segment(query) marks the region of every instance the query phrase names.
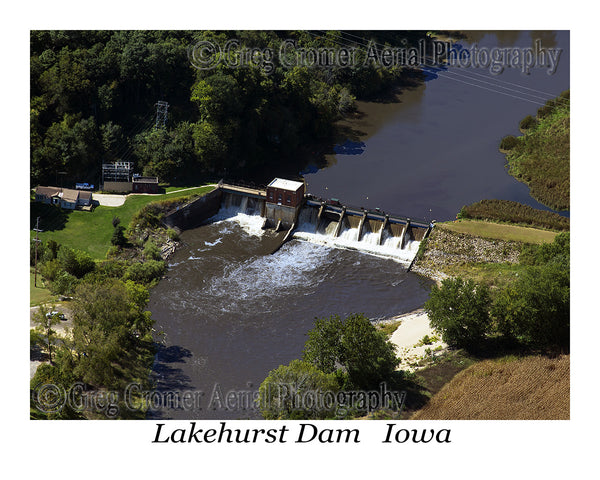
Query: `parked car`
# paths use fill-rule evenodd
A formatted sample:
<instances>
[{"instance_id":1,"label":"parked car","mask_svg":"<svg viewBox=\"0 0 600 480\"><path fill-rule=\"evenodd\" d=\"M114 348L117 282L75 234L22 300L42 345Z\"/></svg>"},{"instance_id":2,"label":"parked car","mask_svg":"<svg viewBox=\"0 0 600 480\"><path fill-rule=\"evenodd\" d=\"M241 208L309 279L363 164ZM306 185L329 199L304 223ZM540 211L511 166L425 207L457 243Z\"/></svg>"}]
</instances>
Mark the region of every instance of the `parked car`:
<instances>
[{"instance_id":1,"label":"parked car","mask_svg":"<svg viewBox=\"0 0 600 480\"><path fill-rule=\"evenodd\" d=\"M56 317L57 315L60 320L66 320L66 316L64 314L57 311L54 311L46 313L46 317L49 318Z\"/></svg>"}]
</instances>

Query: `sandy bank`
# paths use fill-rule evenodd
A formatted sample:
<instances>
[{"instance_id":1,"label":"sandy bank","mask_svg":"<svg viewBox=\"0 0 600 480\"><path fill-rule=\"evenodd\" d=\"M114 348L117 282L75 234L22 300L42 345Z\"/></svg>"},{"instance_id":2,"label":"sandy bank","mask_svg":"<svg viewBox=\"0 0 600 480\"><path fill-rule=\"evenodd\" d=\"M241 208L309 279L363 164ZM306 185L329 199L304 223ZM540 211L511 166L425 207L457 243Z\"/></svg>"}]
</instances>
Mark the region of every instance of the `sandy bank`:
<instances>
[{"instance_id":1,"label":"sandy bank","mask_svg":"<svg viewBox=\"0 0 600 480\"><path fill-rule=\"evenodd\" d=\"M416 365L419 361L425 358L431 358L431 355L438 355L448 346L441 339L441 335L437 333L430 327L427 313L423 309L419 309L412 312L395 317L389 320L402 322L390 337L390 341L396 346L396 353L400 357L401 362L398 368L402 370L415 370L422 367ZM425 335L432 337L437 337L438 340L426 345L418 345ZM429 349L431 353L427 351Z\"/></svg>"}]
</instances>

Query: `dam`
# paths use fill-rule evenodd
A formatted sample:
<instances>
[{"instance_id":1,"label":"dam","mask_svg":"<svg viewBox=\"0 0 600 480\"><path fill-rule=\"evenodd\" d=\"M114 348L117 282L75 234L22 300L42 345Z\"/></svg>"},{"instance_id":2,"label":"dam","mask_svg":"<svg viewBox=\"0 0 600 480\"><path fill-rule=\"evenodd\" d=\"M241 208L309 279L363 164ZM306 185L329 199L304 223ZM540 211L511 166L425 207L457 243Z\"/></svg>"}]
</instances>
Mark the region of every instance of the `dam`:
<instances>
[{"instance_id":1,"label":"dam","mask_svg":"<svg viewBox=\"0 0 600 480\"><path fill-rule=\"evenodd\" d=\"M384 235L379 235L386 217L378 212L364 222L359 242L357 231L362 216L344 214L341 225L339 219L340 206L329 202L322 208L321 201L303 196L298 213L298 225L290 232L282 218L280 230L276 231L279 218L267 219L268 203L259 190L246 187L248 195L233 193L224 186L175 210L167 220L175 228L183 227L178 248L167 260L169 273L152 289L148 306L154 319L158 348L151 375L156 391L167 397L171 391L200 392L197 404L179 408L174 405L154 405L147 418L156 419L261 419L260 412L252 407L239 408L210 400L228 398L242 392L256 393L269 371L301 357L308 331L314 327L315 318L361 313L374 321L418 309L427 300L433 280L406 270L408 261L365 251L368 247L412 255L405 244L404 251L392 243L399 242L404 225L389 222ZM408 232L404 242L415 241ZM424 230L415 227L416 237Z\"/></svg>"},{"instance_id":2,"label":"dam","mask_svg":"<svg viewBox=\"0 0 600 480\"><path fill-rule=\"evenodd\" d=\"M286 242L293 238L335 248L354 250L382 257L390 258L410 268L414 260L421 241L428 236L435 222L387 213L378 209L374 210L345 205L338 199L322 199L305 192L304 182L276 178L265 187L219 182L214 191L168 213L164 220L165 225L180 231L198 227L219 213L234 216L238 213L260 217L260 228L285 233L275 248L274 253Z\"/></svg>"}]
</instances>

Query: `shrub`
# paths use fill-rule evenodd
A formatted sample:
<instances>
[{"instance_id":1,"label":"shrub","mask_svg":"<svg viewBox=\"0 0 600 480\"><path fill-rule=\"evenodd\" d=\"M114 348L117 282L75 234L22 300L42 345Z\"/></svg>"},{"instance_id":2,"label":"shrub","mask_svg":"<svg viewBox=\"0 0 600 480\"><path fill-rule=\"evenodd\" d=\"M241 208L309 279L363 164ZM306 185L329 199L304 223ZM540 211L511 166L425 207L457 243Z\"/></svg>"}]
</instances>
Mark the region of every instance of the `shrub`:
<instances>
[{"instance_id":1,"label":"shrub","mask_svg":"<svg viewBox=\"0 0 600 480\"><path fill-rule=\"evenodd\" d=\"M179 241L180 239L179 235L176 230L172 229L173 228L168 228L167 231L168 238L174 241Z\"/></svg>"},{"instance_id":2,"label":"shrub","mask_svg":"<svg viewBox=\"0 0 600 480\"><path fill-rule=\"evenodd\" d=\"M465 206L460 211L459 218L466 218L517 223L557 230L569 230L570 226L570 219L553 212L535 209L529 206L521 204L517 202L504 200L482 200L471 205Z\"/></svg>"},{"instance_id":3,"label":"shrub","mask_svg":"<svg viewBox=\"0 0 600 480\"><path fill-rule=\"evenodd\" d=\"M144 260L162 260L161 253L157 246L152 240L148 240L144 247Z\"/></svg>"},{"instance_id":4,"label":"shrub","mask_svg":"<svg viewBox=\"0 0 600 480\"><path fill-rule=\"evenodd\" d=\"M149 284L158 279L166 272L166 266L163 261L149 260L142 263L135 263L128 267L123 278L126 280L131 280L137 283Z\"/></svg>"},{"instance_id":5,"label":"shrub","mask_svg":"<svg viewBox=\"0 0 600 480\"><path fill-rule=\"evenodd\" d=\"M520 122L519 126L521 130L527 130L531 128L536 126L537 122L535 118L530 115L528 115Z\"/></svg>"},{"instance_id":6,"label":"shrub","mask_svg":"<svg viewBox=\"0 0 600 480\"><path fill-rule=\"evenodd\" d=\"M114 230L111 240L111 245L116 246L122 247L127 244L127 240L124 234L125 227L118 225Z\"/></svg>"},{"instance_id":7,"label":"shrub","mask_svg":"<svg viewBox=\"0 0 600 480\"><path fill-rule=\"evenodd\" d=\"M58 259L63 270L76 277L81 278L86 274L94 270L95 266L95 262L89 254L83 251L73 249L64 246L60 248L58 255Z\"/></svg>"},{"instance_id":8,"label":"shrub","mask_svg":"<svg viewBox=\"0 0 600 480\"><path fill-rule=\"evenodd\" d=\"M339 389L335 374L326 374L307 361L294 360L287 366L281 365L276 369L272 370L260 386L258 403L264 418L269 419L319 419L330 418L335 415L335 402L330 408L326 408L318 402L303 401L307 394L314 396L328 392L335 395Z\"/></svg>"},{"instance_id":9,"label":"shrub","mask_svg":"<svg viewBox=\"0 0 600 480\"><path fill-rule=\"evenodd\" d=\"M468 350L477 348L491 329L491 321L488 313L491 301L488 287L481 285L476 285L474 281L458 279L444 279L440 288L435 284L432 288L429 300L425 303L424 307L429 316L431 327L440 332L444 341L450 345Z\"/></svg>"},{"instance_id":10,"label":"shrub","mask_svg":"<svg viewBox=\"0 0 600 480\"><path fill-rule=\"evenodd\" d=\"M498 147L502 150L507 151L511 150L517 145L519 141L516 137L512 135L508 135L501 140L500 147Z\"/></svg>"},{"instance_id":11,"label":"shrub","mask_svg":"<svg viewBox=\"0 0 600 480\"><path fill-rule=\"evenodd\" d=\"M153 203L147 204L134 215L130 223L130 228L136 228L143 229L147 228L152 229L159 227L164 214L161 205L157 203Z\"/></svg>"},{"instance_id":12,"label":"shrub","mask_svg":"<svg viewBox=\"0 0 600 480\"><path fill-rule=\"evenodd\" d=\"M570 288L569 271L560 265L550 263L540 267L530 267L516 282L512 287L504 289L497 295L492 308L492 315L497 322L499 331L507 337L516 339L535 348L551 350L568 350L570 338Z\"/></svg>"},{"instance_id":13,"label":"shrub","mask_svg":"<svg viewBox=\"0 0 600 480\"><path fill-rule=\"evenodd\" d=\"M111 260L103 262L97 266L96 270L99 276L104 277L121 278L125 273L128 267L127 261L121 260Z\"/></svg>"},{"instance_id":14,"label":"shrub","mask_svg":"<svg viewBox=\"0 0 600 480\"><path fill-rule=\"evenodd\" d=\"M52 282L56 279L58 275L64 271L61 266L58 260L50 260L43 263L40 268L40 273L45 280Z\"/></svg>"},{"instance_id":15,"label":"shrub","mask_svg":"<svg viewBox=\"0 0 600 480\"><path fill-rule=\"evenodd\" d=\"M50 285L50 291L54 294L67 295L71 295L73 294L78 283L78 279L73 275L63 270L55 279Z\"/></svg>"},{"instance_id":16,"label":"shrub","mask_svg":"<svg viewBox=\"0 0 600 480\"><path fill-rule=\"evenodd\" d=\"M570 232L566 232L556 235L552 243L546 243L539 245L523 245L519 259L520 264L534 266L542 266L551 263L565 266L568 270L570 257Z\"/></svg>"}]
</instances>

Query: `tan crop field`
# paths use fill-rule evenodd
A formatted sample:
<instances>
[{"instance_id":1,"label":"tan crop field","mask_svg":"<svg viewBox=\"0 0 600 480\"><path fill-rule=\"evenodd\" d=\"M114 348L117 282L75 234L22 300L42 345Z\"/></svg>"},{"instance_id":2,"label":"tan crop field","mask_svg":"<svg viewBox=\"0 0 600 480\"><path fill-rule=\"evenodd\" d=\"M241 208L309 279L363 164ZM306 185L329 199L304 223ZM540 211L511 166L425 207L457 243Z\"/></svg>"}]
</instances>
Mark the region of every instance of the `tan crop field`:
<instances>
[{"instance_id":1,"label":"tan crop field","mask_svg":"<svg viewBox=\"0 0 600 480\"><path fill-rule=\"evenodd\" d=\"M460 372L447 384L420 410L413 415L410 419L443 420L502 420L506 419L539 420L570 419L570 355L562 355L555 358L532 356L520 358L510 357L479 362Z\"/></svg>"}]
</instances>

